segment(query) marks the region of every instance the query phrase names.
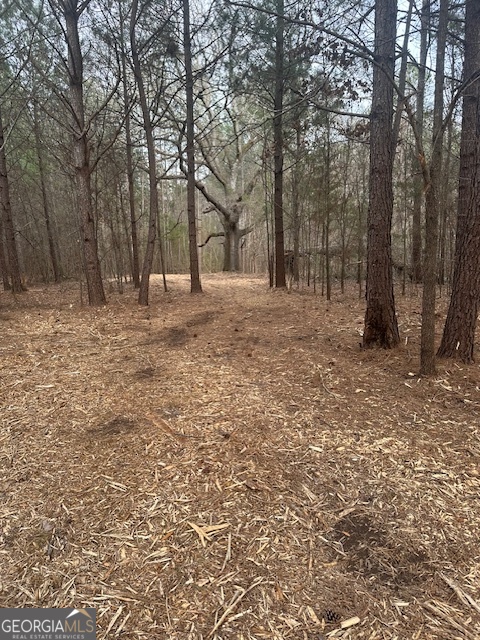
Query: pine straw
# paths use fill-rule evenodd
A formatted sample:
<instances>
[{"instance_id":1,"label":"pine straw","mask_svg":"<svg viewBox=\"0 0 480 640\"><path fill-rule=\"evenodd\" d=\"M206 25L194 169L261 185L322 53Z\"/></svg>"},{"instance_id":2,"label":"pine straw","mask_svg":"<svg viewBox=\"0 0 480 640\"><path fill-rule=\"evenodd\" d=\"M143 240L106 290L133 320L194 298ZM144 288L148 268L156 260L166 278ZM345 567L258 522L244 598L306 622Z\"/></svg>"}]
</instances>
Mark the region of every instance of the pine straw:
<instances>
[{"instance_id":1,"label":"pine straw","mask_svg":"<svg viewBox=\"0 0 480 640\"><path fill-rule=\"evenodd\" d=\"M159 279L153 280L150 308L137 307L134 292L112 296L106 309L82 308L75 285L35 289L15 299L4 293L0 298L2 410L0 438L0 605L6 607L97 607L98 638L165 639L433 639L480 639L480 556L478 503L480 483L479 368L441 362L436 379L418 379L419 292L398 301L404 346L394 352L362 352L359 348L364 306L353 291L330 302L306 292L271 292L259 278L213 275L204 277L205 296L190 296L185 276L170 276L170 292L162 293Z\"/></svg>"}]
</instances>

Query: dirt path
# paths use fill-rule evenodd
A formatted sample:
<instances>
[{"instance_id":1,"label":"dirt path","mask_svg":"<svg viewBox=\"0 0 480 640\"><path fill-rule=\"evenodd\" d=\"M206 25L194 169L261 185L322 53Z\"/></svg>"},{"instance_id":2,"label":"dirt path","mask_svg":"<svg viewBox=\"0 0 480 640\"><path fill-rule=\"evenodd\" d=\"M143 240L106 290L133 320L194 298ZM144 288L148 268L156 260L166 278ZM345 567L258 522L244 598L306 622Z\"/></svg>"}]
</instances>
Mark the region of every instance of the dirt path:
<instances>
[{"instance_id":1,"label":"dirt path","mask_svg":"<svg viewBox=\"0 0 480 640\"><path fill-rule=\"evenodd\" d=\"M190 296L186 276L170 276L170 292L162 293L159 280L153 282L151 307L137 307L133 292L111 296L108 307L93 310L79 306L78 292L73 286L34 290L16 300L0 293L2 412L0 436L0 606L96 606L99 638L220 639L420 638L425 639L480 638L480 544L479 539L480 377L478 368L442 362L435 380L416 378L419 323L419 296L399 300L399 317L404 345L396 352L361 352L363 304L353 291L330 302L306 292L271 292L261 278L213 275L204 277L205 296Z\"/></svg>"}]
</instances>

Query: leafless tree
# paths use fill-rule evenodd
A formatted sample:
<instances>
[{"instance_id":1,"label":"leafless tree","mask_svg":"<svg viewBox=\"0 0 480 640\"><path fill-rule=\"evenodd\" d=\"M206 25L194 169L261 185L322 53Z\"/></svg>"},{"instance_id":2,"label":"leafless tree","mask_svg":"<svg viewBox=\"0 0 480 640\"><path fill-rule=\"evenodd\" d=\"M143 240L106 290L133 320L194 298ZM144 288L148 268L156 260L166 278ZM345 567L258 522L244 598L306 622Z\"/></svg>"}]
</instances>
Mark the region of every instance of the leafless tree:
<instances>
[{"instance_id":1,"label":"leafless tree","mask_svg":"<svg viewBox=\"0 0 480 640\"><path fill-rule=\"evenodd\" d=\"M194 108L194 82L192 66L192 54L190 26L190 11L189 0L183 0L183 40L184 48L186 104L186 140L187 170L187 203L189 238L190 273L191 281L191 293L202 293L199 269L196 222L196 209L195 160L195 131Z\"/></svg>"}]
</instances>

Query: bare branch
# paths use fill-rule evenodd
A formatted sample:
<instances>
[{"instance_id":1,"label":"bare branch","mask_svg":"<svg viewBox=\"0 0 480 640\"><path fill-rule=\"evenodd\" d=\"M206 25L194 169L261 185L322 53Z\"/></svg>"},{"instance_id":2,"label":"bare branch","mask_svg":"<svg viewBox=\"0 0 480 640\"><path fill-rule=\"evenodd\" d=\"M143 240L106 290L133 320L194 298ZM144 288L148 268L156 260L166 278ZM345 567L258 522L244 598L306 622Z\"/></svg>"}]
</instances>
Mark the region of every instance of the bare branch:
<instances>
[{"instance_id":1,"label":"bare branch","mask_svg":"<svg viewBox=\"0 0 480 640\"><path fill-rule=\"evenodd\" d=\"M207 245L210 240L210 239L218 237L225 237L225 233L223 232L218 232L216 233L211 233L207 238L204 243L200 244L198 244L198 247L201 248Z\"/></svg>"}]
</instances>

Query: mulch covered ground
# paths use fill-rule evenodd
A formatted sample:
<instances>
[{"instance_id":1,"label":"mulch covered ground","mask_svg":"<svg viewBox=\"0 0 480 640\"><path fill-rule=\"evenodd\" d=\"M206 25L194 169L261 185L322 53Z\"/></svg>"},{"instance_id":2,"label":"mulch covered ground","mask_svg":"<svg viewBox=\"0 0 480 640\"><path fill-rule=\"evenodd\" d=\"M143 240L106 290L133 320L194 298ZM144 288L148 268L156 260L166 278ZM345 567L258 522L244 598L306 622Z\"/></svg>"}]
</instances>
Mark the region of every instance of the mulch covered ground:
<instances>
[{"instance_id":1,"label":"mulch covered ground","mask_svg":"<svg viewBox=\"0 0 480 640\"><path fill-rule=\"evenodd\" d=\"M418 379L420 292L397 298L403 345L396 351L361 351L364 304L354 289L329 301L306 290L270 291L262 277L207 275L203 280L205 295L191 296L187 276L169 276L169 292L163 293L160 278L152 278L151 306L138 307L134 291L112 295L105 309L82 307L77 284L35 288L20 296L0 293L0 607L97 607L98 638L158 639L317 640L328 638L422 640L480 639L480 367L440 361L436 378ZM439 332L446 299L440 299Z\"/></svg>"}]
</instances>

